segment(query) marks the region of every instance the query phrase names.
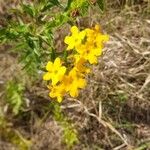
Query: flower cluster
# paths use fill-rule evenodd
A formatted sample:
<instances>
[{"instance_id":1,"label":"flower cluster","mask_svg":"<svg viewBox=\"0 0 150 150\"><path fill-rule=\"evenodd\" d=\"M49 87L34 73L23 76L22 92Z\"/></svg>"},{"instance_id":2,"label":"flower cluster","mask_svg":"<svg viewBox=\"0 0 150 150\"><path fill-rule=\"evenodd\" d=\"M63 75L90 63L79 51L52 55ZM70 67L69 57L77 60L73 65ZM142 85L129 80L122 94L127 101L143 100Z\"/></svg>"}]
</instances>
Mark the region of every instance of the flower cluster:
<instances>
[{"instance_id":1,"label":"flower cluster","mask_svg":"<svg viewBox=\"0 0 150 150\"><path fill-rule=\"evenodd\" d=\"M86 85L86 81L85 77L90 71L89 64L95 64L98 62L98 58L96 58L102 54L103 43L107 41L109 39L108 35L105 35L100 32L100 28L97 24L93 29L87 28L86 29L81 31L75 26L71 27L71 34L70 36L66 36L64 41L67 45L67 49L66 50L68 51L69 55L67 58L67 64L66 64L58 57L56 58L54 62L49 61L46 66L47 73L44 74L43 79L49 81L50 79L51 83L47 86L50 90L49 96L52 98L57 98L57 102L61 102L63 97L66 93L69 93L71 97L77 97L78 95L78 90L84 88Z\"/></svg>"}]
</instances>

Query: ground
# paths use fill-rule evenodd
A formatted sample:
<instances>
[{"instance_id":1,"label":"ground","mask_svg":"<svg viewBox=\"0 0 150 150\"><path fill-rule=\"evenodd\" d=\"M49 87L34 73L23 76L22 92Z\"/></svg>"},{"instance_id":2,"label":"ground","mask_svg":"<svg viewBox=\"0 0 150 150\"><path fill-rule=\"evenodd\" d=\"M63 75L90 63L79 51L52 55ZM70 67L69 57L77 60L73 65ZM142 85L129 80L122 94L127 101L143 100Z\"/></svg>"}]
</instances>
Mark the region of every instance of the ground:
<instances>
[{"instance_id":1,"label":"ground","mask_svg":"<svg viewBox=\"0 0 150 150\"><path fill-rule=\"evenodd\" d=\"M143 2L128 6L117 1L110 3L109 1L107 11L102 15L90 9L88 18L79 19L78 26L90 26L96 23L100 23L103 32L109 34L110 39L105 46L102 57L99 58L99 63L93 68L93 73L88 76L88 86L80 92L80 96L76 99L72 99L67 96L61 106L64 114L74 126L78 133L79 142L70 149L87 150L96 150L100 149L109 150L146 150L150 149L150 27L150 15L148 11L148 6ZM51 114L51 110L43 109L47 104L48 106L50 100L47 95L48 93L44 84L40 80L34 85L32 85L32 89L28 89L25 94L30 106L29 109L24 111L21 117L14 117L8 116L10 124L8 126L20 135L26 139L30 139L32 143L31 149L36 150L46 150L67 149L65 144L61 140L63 130L59 123L55 121ZM4 88L7 81L17 74L18 70L21 70L20 65L17 63L16 56L9 51L10 47L8 46L2 46L0 50L0 96L3 96L4 92ZM5 150L16 150L17 146L9 142L7 138L1 134L0 143L0 149ZM7 109L7 105L5 105L3 109ZM57 33L61 35L62 30ZM1 18L3 19L4 11L3 14Z\"/></svg>"}]
</instances>

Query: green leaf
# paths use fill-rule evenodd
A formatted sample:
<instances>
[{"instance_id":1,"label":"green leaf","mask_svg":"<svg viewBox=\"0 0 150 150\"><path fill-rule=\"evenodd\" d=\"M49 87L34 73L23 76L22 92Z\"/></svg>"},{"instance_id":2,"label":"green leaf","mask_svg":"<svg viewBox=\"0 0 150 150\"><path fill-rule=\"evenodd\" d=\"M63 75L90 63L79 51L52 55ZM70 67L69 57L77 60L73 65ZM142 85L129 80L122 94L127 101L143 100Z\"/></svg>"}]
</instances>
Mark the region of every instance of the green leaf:
<instances>
[{"instance_id":1,"label":"green leaf","mask_svg":"<svg viewBox=\"0 0 150 150\"><path fill-rule=\"evenodd\" d=\"M60 4L58 0L50 0L47 2L43 2L47 4L44 4L44 5L41 11L43 12L55 6L60 6Z\"/></svg>"},{"instance_id":2,"label":"green leaf","mask_svg":"<svg viewBox=\"0 0 150 150\"><path fill-rule=\"evenodd\" d=\"M65 49L63 53L63 58L66 63L67 63L67 61L68 53L66 49Z\"/></svg>"},{"instance_id":3,"label":"green leaf","mask_svg":"<svg viewBox=\"0 0 150 150\"><path fill-rule=\"evenodd\" d=\"M34 17L36 13L35 10L35 8L34 7L30 5L22 4L23 11L28 14L32 17Z\"/></svg>"},{"instance_id":4,"label":"green leaf","mask_svg":"<svg viewBox=\"0 0 150 150\"><path fill-rule=\"evenodd\" d=\"M54 61L56 57L56 53L55 49L52 48L51 55L51 60Z\"/></svg>"},{"instance_id":5,"label":"green leaf","mask_svg":"<svg viewBox=\"0 0 150 150\"><path fill-rule=\"evenodd\" d=\"M5 35L6 31L6 29L4 28L0 28L0 37L4 35Z\"/></svg>"},{"instance_id":6,"label":"green leaf","mask_svg":"<svg viewBox=\"0 0 150 150\"><path fill-rule=\"evenodd\" d=\"M101 10L102 11L104 11L105 4L105 0L97 0L97 3L99 7Z\"/></svg>"},{"instance_id":7,"label":"green leaf","mask_svg":"<svg viewBox=\"0 0 150 150\"><path fill-rule=\"evenodd\" d=\"M60 2L57 0L49 0L49 2L50 2L55 6L56 4L56 6L60 5Z\"/></svg>"},{"instance_id":8,"label":"green leaf","mask_svg":"<svg viewBox=\"0 0 150 150\"><path fill-rule=\"evenodd\" d=\"M72 0L68 0L67 5L65 9L65 11L68 11L70 9L71 3L74 1Z\"/></svg>"},{"instance_id":9,"label":"green leaf","mask_svg":"<svg viewBox=\"0 0 150 150\"><path fill-rule=\"evenodd\" d=\"M5 34L6 36L6 29L5 28L1 28L0 31L0 42L4 40L6 38Z\"/></svg>"},{"instance_id":10,"label":"green leaf","mask_svg":"<svg viewBox=\"0 0 150 150\"><path fill-rule=\"evenodd\" d=\"M24 33L28 32L28 28L27 25L18 25L16 30L17 30L18 33Z\"/></svg>"},{"instance_id":11,"label":"green leaf","mask_svg":"<svg viewBox=\"0 0 150 150\"><path fill-rule=\"evenodd\" d=\"M23 104L23 94L24 88L22 84L20 83L15 82L17 81L10 81L7 83L6 90L6 97L7 101L9 104L11 108L13 113L16 115L18 114L21 109L21 108Z\"/></svg>"},{"instance_id":12,"label":"green leaf","mask_svg":"<svg viewBox=\"0 0 150 150\"><path fill-rule=\"evenodd\" d=\"M34 49L34 43L31 37L29 37L25 40L27 40L28 46L32 49Z\"/></svg>"},{"instance_id":13,"label":"green leaf","mask_svg":"<svg viewBox=\"0 0 150 150\"><path fill-rule=\"evenodd\" d=\"M64 129L64 133L63 138L64 138L64 142L67 144L68 148L70 148L76 143L78 143L78 136L77 138L78 134L77 136L77 131L71 127L71 126L68 122L67 125Z\"/></svg>"}]
</instances>

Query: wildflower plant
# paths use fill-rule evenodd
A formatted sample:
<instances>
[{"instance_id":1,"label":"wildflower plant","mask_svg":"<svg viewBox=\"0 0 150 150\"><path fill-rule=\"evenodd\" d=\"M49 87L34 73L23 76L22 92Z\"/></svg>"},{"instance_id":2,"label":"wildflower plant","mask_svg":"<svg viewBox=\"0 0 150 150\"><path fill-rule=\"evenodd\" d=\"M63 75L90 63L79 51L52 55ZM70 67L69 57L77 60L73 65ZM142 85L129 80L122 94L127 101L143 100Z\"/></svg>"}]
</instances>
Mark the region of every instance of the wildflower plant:
<instances>
[{"instance_id":1,"label":"wildflower plant","mask_svg":"<svg viewBox=\"0 0 150 150\"><path fill-rule=\"evenodd\" d=\"M80 31L77 26L72 26L70 30L71 31L71 35L66 36L64 40L67 46L66 50L71 52L70 53L70 54L67 58L68 61L66 62L62 60L58 57L53 61L55 62L48 62L46 66L46 70L49 71L44 74L43 79L46 80L50 81L48 85L48 87L50 90L49 96L52 98L57 98L57 101L60 102L62 101L64 95L68 93L72 97L77 97L79 92L77 90L85 88L86 84L87 83L85 78L88 73L90 73L90 65L97 64L98 60L98 56L102 55L102 50L104 42L108 41L109 38L108 35L101 34L99 25L95 25L95 27L91 29L89 28L83 29L85 30ZM67 63L69 60L69 66Z\"/></svg>"}]
</instances>

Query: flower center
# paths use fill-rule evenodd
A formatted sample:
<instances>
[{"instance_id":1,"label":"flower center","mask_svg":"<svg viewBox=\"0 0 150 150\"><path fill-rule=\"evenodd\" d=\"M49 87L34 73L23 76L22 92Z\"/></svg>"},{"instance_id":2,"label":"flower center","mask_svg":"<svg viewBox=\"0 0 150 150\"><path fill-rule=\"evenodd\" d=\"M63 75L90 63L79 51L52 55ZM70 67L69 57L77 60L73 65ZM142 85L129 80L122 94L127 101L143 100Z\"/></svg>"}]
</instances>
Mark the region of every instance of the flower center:
<instances>
[{"instance_id":1,"label":"flower center","mask_svg":"<svg viewBox=\"0 0 150 150\"><path fill-rule=\"evenodd\" d=\"M58 70L56 70L55 69L54 74L57 74L58 72Z\"/></svg>"}]
</instances>

